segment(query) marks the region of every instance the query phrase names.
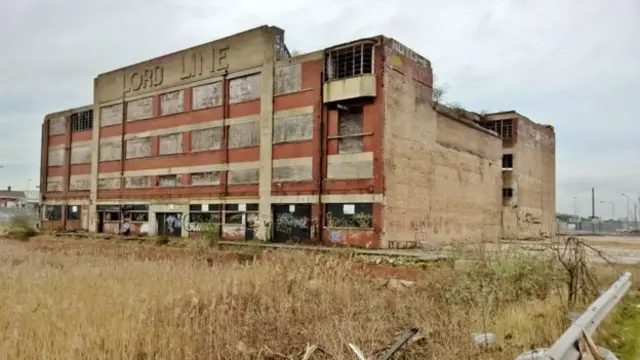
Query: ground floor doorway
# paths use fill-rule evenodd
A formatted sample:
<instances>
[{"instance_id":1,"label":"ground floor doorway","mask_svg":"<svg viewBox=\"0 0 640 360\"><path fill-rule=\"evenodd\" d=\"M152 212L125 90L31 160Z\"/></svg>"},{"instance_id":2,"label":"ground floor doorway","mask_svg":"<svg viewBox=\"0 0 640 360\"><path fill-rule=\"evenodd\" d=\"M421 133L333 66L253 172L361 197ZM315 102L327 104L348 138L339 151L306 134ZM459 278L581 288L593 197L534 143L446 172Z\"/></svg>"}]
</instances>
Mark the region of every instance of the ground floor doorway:
<instances>
[{"instance_id":1,"label":"ground floor doorway","mask_svg":"<svg viewBox=\"0 0 640 360\"><path fill-rule=\"evenodd\" d=\"M288 242L303 243L311 241L312 229L311 204L275 204L272 209L273 213L273 242Z\"/></svg>"}]
</instances>

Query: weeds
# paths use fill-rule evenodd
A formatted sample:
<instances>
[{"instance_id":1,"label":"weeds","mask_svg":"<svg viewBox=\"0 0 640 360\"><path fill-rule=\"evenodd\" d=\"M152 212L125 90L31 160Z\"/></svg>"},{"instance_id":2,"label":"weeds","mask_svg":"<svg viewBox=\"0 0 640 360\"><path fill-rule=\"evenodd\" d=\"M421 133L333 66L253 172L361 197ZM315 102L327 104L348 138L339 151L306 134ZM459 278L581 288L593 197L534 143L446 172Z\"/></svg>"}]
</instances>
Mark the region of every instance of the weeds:
<instances>
[{"instance_id":1,"label":"weeds","mask_svg":"<svg viewBox=\"0 0 640 360\"><path fill-rule=\"evenodd\" d=\"M12 217L8 230L6 232L6 237L22 241L26 241L30 238L38 234L38 232L32 220L28 216L19 214Z\"/></svg>"}]
</instances>

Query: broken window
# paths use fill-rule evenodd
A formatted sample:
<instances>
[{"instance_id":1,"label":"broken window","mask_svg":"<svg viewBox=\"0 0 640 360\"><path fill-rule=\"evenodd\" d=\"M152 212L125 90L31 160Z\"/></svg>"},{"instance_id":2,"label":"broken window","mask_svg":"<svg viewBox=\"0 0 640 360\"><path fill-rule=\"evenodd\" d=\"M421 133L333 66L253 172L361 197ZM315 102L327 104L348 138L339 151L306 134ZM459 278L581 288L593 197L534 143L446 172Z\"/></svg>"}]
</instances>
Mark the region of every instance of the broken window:
<instances>
[{"instance_id":1,"label":"broken window","mask_svg":"<svg viewBox=\"0 0 640 360\"><path fill-rule=\"evenodd\" d=\"M71 132L77 132L82 131L91 130L93 126L93 110L85 110L87 111L82 111L75 113L71 114Z\"/></svg>"},{"instance_id":2,"label":"broken window","mask_svg":"<svg viewBox=\"0 0 640 360\"><path fill-rule=\"evenodd\" d=\"M194 226L194 228L200 228L194 224L211 223L220 224L220 216L221 204L191 204L189 207L189 224ZM194 230L197 231L198 229Z\"/></svg>"},{"instance_id":3,"label":"broken window","mask_svg":"<svg viewBox=\"0 0 640 360\"><path fill-rule=\"evenodd\" d=\"M326 226L331 227L338 228L342 227L347 228L372 228L373 212L373 203L333 203L326 205Z\"/></svg>"},{"instance_id":4,"label":"broken window","mask_svg":"<svg viewBox=\"0 0 640 360\"><path fill-rule=\"evenodd\" d=\"M361 43L328 51L325 58L325 81L329 81L367 74L373 74L373 43Z\"/></svg>"},{"instance_id":5,"label":"broken window","mask_svg":"<svg viewBox=\"0 0 640 360\"><path fill-rule=\"evenodd\" d=\"M175 187L179 185L179 179L178 175L174 174L170 174L172 175L162 175L158 176L158 185L161 187Z\"/></svg>"},{"instance_id":6,"label":"broken window","mask_svg":"<svg viewBox=\"0 0 640 360\"><path fill-rule=\"evenodd\" d=\"M503 197L505 198L509 198L513 197L513 189L511 188L503 188Z\"/></svg>"},{"instance_id":7,"label":"broken window","mask_svg":"<svg viewBox=\"0 0 640 360\"><path fill-rule=\"evenodd\" d=\"M513 120L510 119L506 120L495 120L486 122L482 125L487 129L495 132L500 135L502 139L511 139L513 135Z\"/></svg>"},{"instance_id":8,"label":"broken window","mask_svg":"<svg viewBox=\"0 0 640 360\"><path fill-rule=\"evenodd\" d=\"M339 109L338 118L338 137L339 141L338 148L338 153L357 153L363 151L363 109L360 105L359 107L352 107L344 109Z\"/></svg>"},{"instance_id":9,"label":"broken window","mask_svg":"<svg viewBox=\"0 0 640 360\"><path fill-rule=\"evenodd\" d=\"M50 221L60 221L62 218L62 206L60 205L45 205L44 210L44 214L45 220Z\"/></svg>"},{"instance_id":10,"label":"broken window","mask_svg":"<svg viewBox=\"0 0 640 360\"><path fill-rule=\"evenodd\" d=\"M508 170L513 169L513 155L511 154L504 154L502 158L502 169Z\"/></svg>"},{"instance_id":11,"label":"broken window","mask_svg":"<svg viewBox=\"0 0 640 360\"><path fill-rule=\"evenodd\" d=\"M81 220L81 213L80 206L76 205L67 205L67 219L70 220Z\"/></svg>"}]
</instances>

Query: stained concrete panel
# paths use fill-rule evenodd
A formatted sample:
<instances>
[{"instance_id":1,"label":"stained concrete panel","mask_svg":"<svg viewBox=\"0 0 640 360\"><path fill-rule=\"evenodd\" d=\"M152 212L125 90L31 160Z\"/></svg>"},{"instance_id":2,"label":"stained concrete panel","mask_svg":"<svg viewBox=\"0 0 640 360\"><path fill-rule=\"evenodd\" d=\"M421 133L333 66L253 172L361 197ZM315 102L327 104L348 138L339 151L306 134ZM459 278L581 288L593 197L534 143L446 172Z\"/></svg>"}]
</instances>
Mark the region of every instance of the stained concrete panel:
<instances>
[{"instance_id":1,"label":"stained concrete panel","mask_svg":"<svg viewBox=\"0 0 640 360\"><path fill-rule=\"evenodd\" d=\"M274 83L275 87L274 91L276 95L281 94L296 92L301 91L302 81L302 64L294 64L287 66L276 68L275 72L275 76Z\"/></svg>"},{"instance_id":2,"label":"stained concrete panel","mask_svg":"<svg viewBox=\"0 0 640 360\"><path fill-rule=\"evenodd\" d=\"M49 192L59 192L64 190L63 185L63 178L59 176L55 177L49 177L47 178L46 191Z\"/></svg>"},{"instance_id":3,"label":"stained concrete panel","mask_svg":"<svg viewBox=\"0 0 640 360\"><path fill-rule=\"evenodd\" d=\"M101 127L113 125L120 124L122 123L123 115L123 103L113 105L100 108L100 115Z\"/></svg>"},{"instance_id":4,"label":"stained concrete panel","mask_svg":"<svg viewBox=\"0 0 640 360\"><path fill-rule=\"evenodd\" d=\"M274 119L273 143L280 143L311 140L313 136L313 114L306 114L304 115Z\"/></svg>"},{"instance_id":5,"label":"stained concrete panel","mask_svg":"<svg viewBox=\"0 0 640 360\"><path fill-rule=\"evenodd\" d=\"M76 191L86 190L90 190L90 175L72 175L70 176L69 185L69 190Z\"/></svg>"},{"instance_id":6,"label":"stained concrete panel","mask_svg":"<svg viewBox=\"0 0 640 360\"><path fill-rule=\"evenodd\" d=\"M249 76L232 79L229 83L229 102L232 104L260 99L261 89L261 74L248 75Z\"/></svg>"},{"instance_id":7,"label":"stained concrete panel","mask_svg":"<svg viewBox=\"0 0 640 360\"><path fill-rule=\"evenodd\" d=\"M63 116L58 116L60 117L53 118L49 120L49 135L57 135L64 134L66 131L67 119Z\"/></svg>"},{"instance_id":8,"label":"stained concrete panel","mask_svg":"<svg viewBox=\"0 0 640 360\"><path fill-rule=\"evenodd\" d=\"M192 91L192 109L196 110L219 106L222 105L222 82L215 82L215 83L194 87Z\"/></svg>"},{"instance_id":9,"label":"stained concrete panel","mask_svg":"<svg viewBox=\"0 0 640 360\"><path fill-rule=\"evenodd\" d=\"M191 174L191 185L198 186L205 186L220 185L220 172L215 171L213 172L207 172L195 173Z\"/></svg>"},{"instance_id":10,"label":"stained concrete panel","mask_svg":"<svg viewBox=\"0 0 640 360\"><path fill-rule=\"evenodd\" d=\"M260 126L259 122L250 122L252 123L237 124L229 126L229 148L241 148L248 147L259 146L260 142Z\"/></svg>"},{"instance_id":11,"label":"stained concrete panel","mask_svg":"<svg viewBox=\"0 0 640 360\"><path fill-rule=\"evenodd\" d=\"M151 156L152 152L152 138L141 138L139 139L132 139L126 141L126 158L129 159L147 157Z\"/></svg>"},{"instance_id":12,"label":"stained concrete panel","mask_svg":"<svg viewBox=\"0 0 640 360\"><path fill-rule=\"evenodd\" d=\"M147 176L136 176L132 177L126 177L125 180L125 188L148 188L150 185L149 177Z\"/></svg>"},{"instance_id":13,"label":"stained concrete panel","mask_svg":"<svg viewBox=\"0 0 640 360\"><path fill-rule=\"evenodd\" d=\"M364 160L362 161L329 162L327 166L327 179L366 179L373 178L373 160Z\"/></svg>"},{"instance_id":14,"label":"stained concrete panel","mask_svg":"<svg viewBox=\"0 0 640 360\"><path fill-rule=\"evenodd\" d=\"M48 152L48 166L62 166L64 162L65 153L65 149L63 148L57 148L55 149L50 149Z\"/></svg>"},{"instance_id":15,"label":"stained concrete panel","mask_svg":"<svg viewBox=\"0 0 640 360\"><path fill-rule=\"evenodd\" d=\"M228 180L229 184L257 184L259 181L259 169L244 169L240 170L230 170L228 173Z\"/></svg>"},{"instance_id":16,"label":"stained concrete panel","mask_svg":"<svg viewBox=\"0 0 640 360\"><path fill-rule=\"evenodd\" d=\"M126 110L127 116L127 121L134 121L146 119L153 117L153 99L154 98L150 97L140 99L127 102L127 106Z\"/></svg>"},{"instance_id":17,"label":"stained concrete panel","mask_svg":"<svg viewBox=\"0 0 640 360\"><path fill-rule=\"evenodd\" d=\"M121 180L120 178L103 178L98 180L98 188L101 189L118 189L120 188Z\"/></svg>"},{"instance_id":18,"label":"stained concrete panel","mask_svg":"<svg viewBox=\"0 0 640 360\"><path fill-rule=\"evenodd\" d=\"M312 180L312 165L298 165L294 166L273 167L273 183L286 182L291 182L308 181Z\"/></svg>"},{"instance_id":19,"label":"stained concrete panel","mask_svg":"<svg viewBox=\"0 0 640 360\"><path fill-rule=\"evenodd\" d=\"M159 155L166 155L179 154L183 152L183 138L182 133L173 133L175 134L164 135L159 137Z\"/></svg>"},{"instance_id":20,"label":"stained concrete panel","mask_svg":"<svg viewBox=\"0 0 640 360\"><path fill-rule=\"evenodd\" d=\"M121 159L121 141L110 141L108 142L101 142L99 150L99 161L112 161Z\"/></svg>"},{"instance_id":21,"label":"stained concrete panel","mask_svg":"<svg viewBox=\"0 0 640 360\"><path fill-rule=\"evenodd\" d=\"M222 127L213 127L215 128L210 128L192 131L191 136L191 151L195 152L204 151L220 150L222 141Z\"/></svg>"},{"instance_id":22,"label":"stained concrete panel","mask_svg":"<svg viewBox=\"0 0 640 360\"><path fill-rule=\"evenodd\" d=\"M91 163L91 148L88 144L86 145L76 146L72 146L71 153L71 164L76 164Z\"/></svg>"},{"instance_id":23,"label":"stained concrete panel","mask_svg":"<svg viewBox=\"0 0 640 360\"><path fill-rule=\"evenodd\" d=\"M161 115L167 115L180 113L184 112L184 90L178 90L167 93L160 95L160 105Z\"/></svg>"}]
</instances>

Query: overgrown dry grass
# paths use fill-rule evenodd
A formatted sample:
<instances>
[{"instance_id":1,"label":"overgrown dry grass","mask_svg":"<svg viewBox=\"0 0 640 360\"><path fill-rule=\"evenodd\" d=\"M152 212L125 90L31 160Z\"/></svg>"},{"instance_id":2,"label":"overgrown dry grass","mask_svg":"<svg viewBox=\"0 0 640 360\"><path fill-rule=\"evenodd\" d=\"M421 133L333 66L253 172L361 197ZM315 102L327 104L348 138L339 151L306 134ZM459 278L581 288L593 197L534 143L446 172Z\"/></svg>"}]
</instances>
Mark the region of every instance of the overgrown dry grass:
<instances>
[{"instance_id":1,"label":"overgrown dry grass","mask_svg":"<svg viewBox=\"0 0 640 360\"><path fill-rule=\"evenodd\" d=\"M465 271L443 268L430 269L413 285L402 289L386 286L380 281L355 272L353 260L342 256L283 253L243 264L222 261L223 257L211 255L203 256L201 251L133 246L115 247L93 242L66 246L0 241L0 359L22 360L27 359L300 359L307 343L318 344L338 359L355 359L346 344L354 343L370 354L393 343L398 332L417 326L424 338L409 345L402 353L403 359L513 359L524 350L551 344L567 327L567 311L561 285L565 274L550 257L515 254L485 260L481 266L471 266ZM473 344L471 333L486 331L497 334L497 342L491 351L483 351Z\"/></svg>"}]
</instances>

